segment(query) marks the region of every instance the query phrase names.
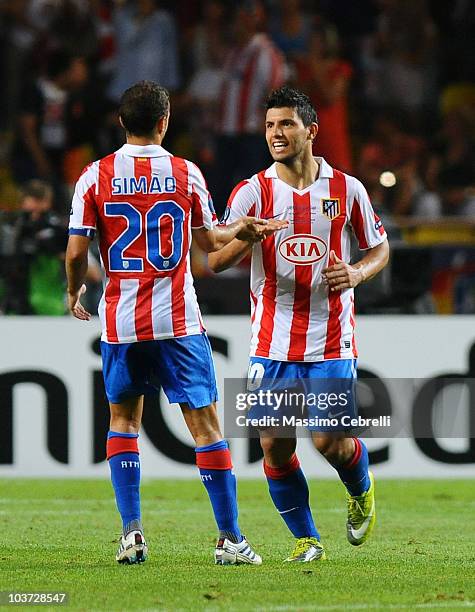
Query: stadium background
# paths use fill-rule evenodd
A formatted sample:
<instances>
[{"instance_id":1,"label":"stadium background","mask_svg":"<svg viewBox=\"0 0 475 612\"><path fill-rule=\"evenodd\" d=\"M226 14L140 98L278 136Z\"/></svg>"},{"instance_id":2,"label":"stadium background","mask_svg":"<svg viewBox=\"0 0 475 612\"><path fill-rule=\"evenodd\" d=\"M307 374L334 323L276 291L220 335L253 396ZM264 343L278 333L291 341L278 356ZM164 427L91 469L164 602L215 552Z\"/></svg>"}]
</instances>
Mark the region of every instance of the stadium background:
<instances>
[{"instance_id":1,"label":"stadium background","mask_svg":"<svg viewBox=\"0 0 475 612\"><path fill-rule=\"evenodd\" d=\"M260 129L249 130L248 103L261 84L251 69L244 74L243 86L235 100L237 123L221 107L227 93L228 55L264 36L273 61L267 65L269 80L282 79L307 91L318 109L321 127L314 150L334 165L361 178L387 230L392 249L391 263L375 280L358 288L360 366L381 378L430 377L449 372L470 373L469 356L473 318L456 316L475 314L475 91L472 35L475 13L471 3L422 1L302 2L291 0L267 2L128 2L57 0L10 0L1 3L0 70L5 93L1 98L0 205L0 300L2 336L13 349L1 355L4 410L10 424L4 428L0 472L22 474L70 473L81 476L81 468L66 468L70 459L65 440L59 466L39 459L43 444L35 452L20 418L15 428L13 412L31 421L31 406L45 405L70 414L67 430L76 422L86 439L90 420L103 419L105 402L99 375L90 383L90 368L100 368L94 343L99 333L97 319L89 327L65 317L63 261L72 188L84 165L121 145L124 137L117 119L117 102L121 92L141 75L166 85L172 93L172 122L164 145L174 153L196 161L203 169L220 215L236 181L249 175L248 155L238 157L222 172L223 148L253 147L254 172L271 162ZM205 317L211 322L221 390L224 378L243 376L246 366L247 315L249 311L248 262L216 276L208 268L205 255L195 247L192 260L199 300ZM190 441L175 411L169 409L162 395L158 411L165 415L147 429L161 429L171 417L171 445L189 444L175 455L186 457L187 470L162 462L155 446L149 474L192 474ZM87 305L95 314L102 281L94 243L91 249ZM470 450L463 461L448 458L452 475L475 468ZM107 473L102 450L93 451L93 464L100 463L99 472L84 465L83 474ZM75 348L69 359L62 359L63 343L51 348L56 336ZM48 391L48 376L56 377L63 400ZM323 462L312 460L311 475L321 474ZM242 472L258 476L256 455L252 472L242 460ZM209 315L243 315L241 319L209 319ZM390 475L398 475L398 462L393 451ZM467 331L466 338L452 333L452 325ZM47 426L37 409L38 423L31 431ZM394 342L390 340L389 326L399 330ZM401 356L386 363L381 353ZM26 455L13 448L23 443ZM416 337L420 355L410 342ZM39 316L57 316L44 323ZM420 315L431 315L423 326ZM415 473L401 467L400 474Z\"/></svg>"},{"instance_id":2,"label":"stadium background","mask_svg":"<svg viewBox=\"0 0 475 612\"><path fill-rule=\"evenodd\" d=\"M201 165L213 194L229 193L234 183L230 173L218 173L220 95L226 55L232 50L238 25L265 32L285 59L286 81L308 92L319 110L322 137L315 152L362 180L388 232L392 250L391 264L378 278L357 290L358 336L362 367L383 379L461 374L473 377L475 330L475 105L474 54L475 6L463 0L359 0L238 2L213 1L4 0L0 2L0 250L0 397L3 427L0 432L1 517L14 516L23 530L19 546L32 565L0 566L0 588L67 584L86 610L93 593L104 609L139 607L123 589L121 579L106 570L109 587L99 593L103 569L93 567L81 541L73 539L75 559L90 571L89 582L49 556L55 554L27 532L30 520L46 538L53 527L67 541L76 526L63 517L89 511L85 497L90 496L92 521L98 511L107 543L115 517L103 447L103 432L107 411L101 383L97 319L86 326L65 316L63 263L71 191L83 166L123 144L116 116L118 88L134 83L137 65L151 66L149 77L168 87L172 95L172 123L164 147ZM460 533L456 517L469 528L470 482L437 480L471 478L475 475L474 433L462 428L459 436L422 449L410 435L396 440L371 440L375 475L402 481L381 482L382 497L393 510L400 501L396 546L379 531L381 546L373 577L386 585L376 601L403 608L467 606L474 599L458 587L457 565L444 565L448 551L437 549L433 533L442 525L455 559L471 537ZM243 376L246 366L249 301L247 265L216 276L207 268L205 256L194 248L193 266L198 296L213 343L221 389L224 377ZM176 414L161 396L160 407L151 405L142 438L145 492L168 512L181 513L186 497L174 508L169 501L189 492L206 514L205 498L190 479L186 487L150 483L152 477L196 479L191 442ZM267 505L258 452L243 439L231 442L238 474L259 480L243 484L244 502L258 518L262 503L266 513L257 522L264 534L273 508ZM168 579L183 594L177 603L164 594L161 603L173 607L232 606L216 576L195 600L186 559ZM278 583L263 582L262 589L279 609L310 608L306 585L295 579L302 593L280 593ZM333 575L319 577L328 590L327 610L347 606L345 564ZM331 472L303 439L301 457L308 476L331 477ZM101 276L93 246L88 281L88 307L94 310L100 295ZM173 529L180 534L183 525L156 518L149 512L149 528L161 532L163 523L173 531L164 537L169 551L174 550ZM434 561L434 567L412 565L414 582L408 579L404 565L410 552ZM413 509L411 534L400 536L406 501ZM119 31L119 15L122 27L138 27L135 41L127 48ZM36 132L43 164L33 163L28 145ZM366 577L374 546L360 558L360 578ZM112 548L101 543L94 553L109 566ZM26 477L69 477L69 485L40 480L22 480ZM38 97L38 82L50 93L49 107ZM433 514L429 522L420 495L433 502ZM54 571L33 576L46 557ZM363 589L355 599L360 607L372 607ZM182 519L190 534L198 528L193 516ZM57 518L49 507L52 498L63 505ZM408 484L405 478L432 478L433 483ZM230 592L240 594L247 579L241 577ZM285 542L284 531L275 518L270 524ZM398 550L400 568L385 563ZM95 486L73 478L100 477ZM137 581L147 594L146 574ZM111 583L123 599L113 601ZM66 74L66 84L58 85L57 74ZM214 199L219 214L226 200ZM161 606L150 594L149 607ZM382 513L387 526L394 516ZM280 568L271 566L279 582ZM154 61L166 53L166 62Z\"/></svg>"},{"instance_id":3,"label":"stadium background","mask_svg":"<svg viewBox=\"0 0 475 612\"><path fill-rule=\"evenodd\" d=\"M0 110L0 310L6 314L62 314L62 257L71 189L85 164L118 148L124 139L115 114L119 92L137 79L137 71L164 84L172 92L172 120L165 144L169 150L198 162L206 177L219 215L251 148L258 170L270 161L261 136L223 172L219 162L222 155L221 141L228 127L219 121L226 58L238 40L249 40L255 31L267 31L273 47L285 57L285 79L308 92L318 109L321 124L315 150L337 167L355 174L365 185L390 237L393 255L390 267L377 280L358 291L359 313L469 314L475 311L474 275L475 213L474 171L475 99L473 38L475 14L472 2L381 0L303 2L296 0L242 3L220 1L132 2L57 0L3 0L0 4L0 74L3 85ZM249 311L247 266L212 277L202 254L194 250L193 264L199 298L204 314L243 314ZM38 220L19 188L31 191L31 178L49 182L54 194L52 213ZM89 307L94 308L101 290L96 251L91 253ZM36 162L29 151L34 134L40 151ZM236 114L242 113L245 94L236 100ZM234 142L249 135L237 129Z\"/></svg>"}]
</instances>

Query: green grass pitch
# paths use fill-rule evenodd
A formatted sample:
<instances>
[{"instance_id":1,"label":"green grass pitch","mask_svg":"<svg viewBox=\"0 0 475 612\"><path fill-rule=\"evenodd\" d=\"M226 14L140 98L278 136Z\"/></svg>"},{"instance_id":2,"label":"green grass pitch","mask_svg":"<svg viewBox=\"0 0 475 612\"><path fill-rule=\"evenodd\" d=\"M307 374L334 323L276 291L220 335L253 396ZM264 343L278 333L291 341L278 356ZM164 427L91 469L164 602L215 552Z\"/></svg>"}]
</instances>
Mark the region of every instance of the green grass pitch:
<instances>
[{"instance_id":1,"label":"green grass pitch","mask_svg":"<svg viewBox=\"0 0 475 612\"><path fill-rule=\"evenodd\" d=\"M149 560L142 566L120 566L115 562L116 540L120 528L110 485L108 481L22 480L0 480L0 591L68 591L70 599L67 609L94 610L255 610L296 611L300 610L457 609L475 607L474 481L376 481L378 522L371 540L358 549L346 542L345 524L346 512L344 491L340 482L310 482L312 506L329 560L306 565L289 565L282 562L292 548L293 541L271 503L264 480L239 482L241 528L263 558L263 566L218 567L213 565L215 529L206 493L199 481L145 481L142 487L143 519L150 550Z\"/></svg>"}]
</instances>

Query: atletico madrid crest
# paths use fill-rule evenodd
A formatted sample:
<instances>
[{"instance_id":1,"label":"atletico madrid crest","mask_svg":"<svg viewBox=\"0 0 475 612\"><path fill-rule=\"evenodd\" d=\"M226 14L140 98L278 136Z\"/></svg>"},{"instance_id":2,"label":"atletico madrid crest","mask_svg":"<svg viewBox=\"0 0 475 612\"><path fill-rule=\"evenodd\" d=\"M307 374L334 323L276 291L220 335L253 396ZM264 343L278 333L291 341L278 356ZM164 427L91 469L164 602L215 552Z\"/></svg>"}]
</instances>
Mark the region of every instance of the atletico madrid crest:
<instances>
[{"instance_id":1,"label":"atletico madrid crest","mask_svg":"<svg viewBox=\"0 0 475 612\"><path fill-rule=\"evenodd\" d=\"M330 220L334 219L340 215L340 198L321 198L322 209L322 213Z\"/></svg>"}]
</instances>

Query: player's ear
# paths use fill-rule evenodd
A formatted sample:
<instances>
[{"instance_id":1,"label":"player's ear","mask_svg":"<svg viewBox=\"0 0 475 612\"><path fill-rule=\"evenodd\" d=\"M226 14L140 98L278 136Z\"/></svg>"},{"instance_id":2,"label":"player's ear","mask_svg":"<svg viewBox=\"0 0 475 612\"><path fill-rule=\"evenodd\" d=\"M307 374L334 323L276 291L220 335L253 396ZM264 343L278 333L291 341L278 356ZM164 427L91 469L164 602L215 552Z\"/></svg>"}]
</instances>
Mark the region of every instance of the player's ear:
<instances>
[{"instance_id":1,"label":"player's ear","mask_svg":"<svg viewBox=\"0 0 475 612\"><path fill-rule=\"evenodd\" d=\"M124 122L123 124L122 118L119 114L119 122L122 128L125 129Z\"/></svg>"},{"instance_id":2,"label":"player's ear","mask_svg":"<svg viewBox=\"0 0 475 612\"><path fill-rule=\"evenodd\" d=\"M157 124L157 128L159 133L162 137L164 136L167 130L169 121L170 113L168 113L168 114L160 118Z\"/></svg>"},{"instance_id":3,"label":"player's ear","mask_svg":"<svg viewBox=\"0 0 475 612\"><path fill-rule=\"evenodd\" d=\"M314 122L310 124L309 129L309 137L312 141L312 143L315 139L317 135L318 131L318 124Z\"/></svg>"}]
</instances>

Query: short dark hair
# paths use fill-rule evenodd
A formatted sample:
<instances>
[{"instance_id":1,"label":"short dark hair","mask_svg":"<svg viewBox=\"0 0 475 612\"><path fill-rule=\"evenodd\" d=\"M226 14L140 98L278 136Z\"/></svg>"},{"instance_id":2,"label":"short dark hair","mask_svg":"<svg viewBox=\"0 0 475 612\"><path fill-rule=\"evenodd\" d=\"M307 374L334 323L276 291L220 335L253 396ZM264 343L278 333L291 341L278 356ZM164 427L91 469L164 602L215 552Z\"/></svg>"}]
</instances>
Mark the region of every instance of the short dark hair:
<instances>
[{"instance_id":1,"label":"short dark hair","mask_svg":"<svg viewBox=\"0 0 475 612\"><path fill-rule=\"evenodd\" d=\"M170 105L170 100L168 91L153 81L140 81L125 91L122 96L120 101L119 114L124 127L128 133L138 136L147 136L153 133L157 123L161 118L167 115Z\"/></svg>"},{"instance_id":2,"label":"short dark hair","mask_svg":"<svg viewBox=\"0 0 475 612\"><path fill-rule=\"evenodd\" d=\"M301 91L287 86L284 86L272 91L269 95L266 101L266 111L272 108L281 108L285 107L294 108L301 119L305 127L308 127L313 122L318 123L317 113L309 97Z\"/></svg>"}]
</instances>

